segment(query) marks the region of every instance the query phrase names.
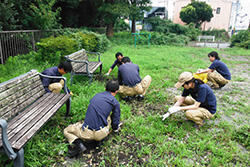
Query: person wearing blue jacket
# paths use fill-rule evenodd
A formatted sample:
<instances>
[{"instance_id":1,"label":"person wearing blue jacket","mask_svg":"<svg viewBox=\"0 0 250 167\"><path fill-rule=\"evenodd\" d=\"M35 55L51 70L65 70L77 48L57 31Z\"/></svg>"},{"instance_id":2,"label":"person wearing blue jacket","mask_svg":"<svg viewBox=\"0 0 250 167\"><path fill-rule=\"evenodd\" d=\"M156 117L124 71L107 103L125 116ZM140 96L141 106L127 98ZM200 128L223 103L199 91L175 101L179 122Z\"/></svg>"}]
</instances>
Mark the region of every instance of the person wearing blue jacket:
<instances>
[{"instance_id":1,"label":"person wearing blue jacket","mask_svg":"<svg viewBox=\"0 0 250 167\"><path fill-rule=\"evenodd\" d=\"M208 54L209 60L213 63L205 70L201 70L197 72L200 73L207 73L207 80L212 82L213 86L212 84L211 88L216 89L220 88L226 85L231 79L231 74L226 64L220 61L220 57L219 57L217 52L213 51ZM215 72L213 71L217 71L217 73Z\"/></svg>"}]
</instances>

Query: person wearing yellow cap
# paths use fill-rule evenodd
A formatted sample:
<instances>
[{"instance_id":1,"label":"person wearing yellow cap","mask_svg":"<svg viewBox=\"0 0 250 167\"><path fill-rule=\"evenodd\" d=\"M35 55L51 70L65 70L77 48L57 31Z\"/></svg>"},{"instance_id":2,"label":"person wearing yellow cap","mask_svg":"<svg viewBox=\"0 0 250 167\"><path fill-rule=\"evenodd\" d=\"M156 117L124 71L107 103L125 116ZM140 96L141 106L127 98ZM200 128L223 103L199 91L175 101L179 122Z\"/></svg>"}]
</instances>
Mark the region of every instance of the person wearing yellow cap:
<instances>
[{"instance_id":1,"label":"person wearing yellow cap","mask_svg":"<svg viewBox=\"0 0 250 167\"><path fill-rule=\"evenodd\" d=\"M206 119L212 118L216 112L216 98L213 92L209 86L202 81L194 78L192 73L190 72L184 72L180 74L178 81L175 85L176 89L177 88L183 87L184 89L181 96L176 96L175 98L175 102L176 102L173 107L169 108L169 112L164 115L170 116L169 115L178 111L185 111L185 114L186 118L194 122L199 126L203 126L203 120ZM187 95L191 95L191 97L189 96Z\"/></svg>"}]
</instances>

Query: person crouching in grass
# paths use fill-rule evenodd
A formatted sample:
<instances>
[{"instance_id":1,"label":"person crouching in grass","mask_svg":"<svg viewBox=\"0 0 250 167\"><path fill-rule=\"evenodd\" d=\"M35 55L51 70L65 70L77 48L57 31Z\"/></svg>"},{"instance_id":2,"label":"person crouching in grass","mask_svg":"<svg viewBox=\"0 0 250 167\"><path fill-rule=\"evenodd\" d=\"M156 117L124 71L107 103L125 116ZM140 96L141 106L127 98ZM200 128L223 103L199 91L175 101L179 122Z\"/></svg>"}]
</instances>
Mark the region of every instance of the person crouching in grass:
<instances>
[{"instance_id":1,"label":"person crouching in grass","mask_svg":"<svg viewBox=\"0 0 250 167\"><path fill-rule=\"evenodd\" d=\"M176 88L180 88L181 86L184 88L181 96L176 96L175 99L175 103L173 107L171 107L170 111L174 112L181 111L179 110L185 111L185 114L186 118L196 123L196 125L201 126L203 125L203 120L212 118L216 112L216 98L213 92L210 87L206 84L203 83L203 81L194 78L191 72L184 72L180 74L178 82L175 85ZM189 96L187 95L191 95L191 97Z\"/></svg>"},{"instance_id":2,"label":"person crouching in grass","mask_svg":"<svg viewBox=\"0 0 250 167\"><path fill-rule=\"evenodd\" d=\"M221 62L217 52L213 51L208 54L209 60L213 63L207 68L209 69L204 70L200 70L197 72L198 74L203 73L208 73L207 76L208 81L211 81L213 85L212 84L211 88L216 89L218 89L226 85L231 79L231 74L228 68L225 63ZM218 73L213 72L216 70Z\"/></svg>"}]
</instances>

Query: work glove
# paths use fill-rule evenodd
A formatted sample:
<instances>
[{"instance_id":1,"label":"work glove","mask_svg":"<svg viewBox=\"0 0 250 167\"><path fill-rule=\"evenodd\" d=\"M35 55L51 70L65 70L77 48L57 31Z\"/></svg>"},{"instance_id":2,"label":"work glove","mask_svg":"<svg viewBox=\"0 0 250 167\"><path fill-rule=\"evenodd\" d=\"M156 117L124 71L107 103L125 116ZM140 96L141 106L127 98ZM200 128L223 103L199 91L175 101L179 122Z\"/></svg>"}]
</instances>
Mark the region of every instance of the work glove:
<instances>
[{"instance_id":1,"label":"work glove","mask_svg":"<svg viewBox=\"0 0 250 167\"><path fill-rule=\"evenodd\" d=\"M105 76L109 76L109 73L106 73Z\"/></svg>"},{"instance_id":2,"label":"work glove","mask_svg":"<svg viewBox=\"0 0 250 167\"><path fill-rule=\"evenodd\" d=\"M124 123L120 122L117 129L113 131L116 133L118 133L120 131L121 127L123 124Z\"/></svg>"},{"instance_id":3,"label":"work glove","mask_svg":"<svg viewBox=\"0 0 250 167\"><path fill-rule=\"evenodd\" d=\"M163 117L162 120L163 121L167 118L172 114L177 112L181 110L180 109L179 107L172 106L174 107L171 107L169 108L167 113L162 116Z\"/></svg>"}]
</instances>

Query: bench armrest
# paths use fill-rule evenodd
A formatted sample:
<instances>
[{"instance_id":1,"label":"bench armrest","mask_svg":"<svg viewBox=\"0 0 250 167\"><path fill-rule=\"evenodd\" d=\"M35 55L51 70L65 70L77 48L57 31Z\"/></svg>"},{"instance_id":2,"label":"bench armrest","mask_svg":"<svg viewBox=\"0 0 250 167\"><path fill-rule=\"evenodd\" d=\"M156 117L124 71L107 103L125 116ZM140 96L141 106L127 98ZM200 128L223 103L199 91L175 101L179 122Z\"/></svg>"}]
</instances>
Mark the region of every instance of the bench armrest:
<instances>
[{"instance_id":1,"label":"bench armrest","mask_svg":"<svg viewBox=\"0 0 250 167\"><path fill-rule=\"evenodd\" d=\"M65 77L59 76L50 76L39 73L40 76L53 79L63 79L64 81L64 87L63 85L64 91L67 95L69 92L67 88L67 83L66 85L67 79Z\"/></svg>"},{"instance_id":2,"label":"bench armrest","mask_svg":"<svg viewBox=\"0 0 250 167\"><path fill-rule=\"evenodd\" d=\"M9 158L13 160L14 159L18 156L17 155L12 148L7 136L7 122L3 119L0 118L0 128L2 128L2 140L1 138L3 146L3 147L5 151L5 152Z\"/></svg>"},{"instance_id":3,"label":"bench armrest","mask_svg":"<svg viewBox=\"0 0 250 167\"><path fill-rule=\"evenodd\" d=\"M100 56L102 55L98 52L92 52L86 51L87 54L93 54L98 55L98 61L100 62L101 61Z\"/></svg>"}]
</instances>

